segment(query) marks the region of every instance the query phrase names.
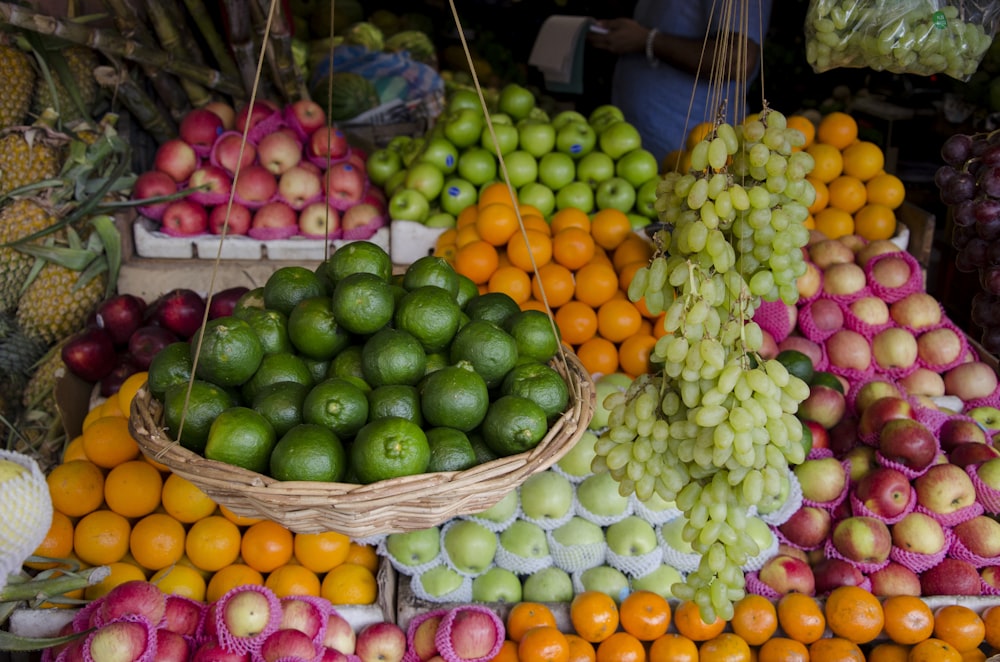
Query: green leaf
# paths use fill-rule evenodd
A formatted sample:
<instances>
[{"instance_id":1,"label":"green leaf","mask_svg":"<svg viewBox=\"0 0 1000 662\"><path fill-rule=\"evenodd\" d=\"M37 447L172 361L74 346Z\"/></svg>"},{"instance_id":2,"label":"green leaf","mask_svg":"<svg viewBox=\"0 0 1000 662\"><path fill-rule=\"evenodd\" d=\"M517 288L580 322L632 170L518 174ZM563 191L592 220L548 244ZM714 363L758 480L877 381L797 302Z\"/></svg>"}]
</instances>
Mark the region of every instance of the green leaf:
<instances>
[{"instance_id":1,"label":"green leaf","mask_svg":"<svg viewBox=\"0 0 1000 662\"><path fill-rule=\"evenodd\" d=\"M87 267L97 256L94 252L84 249L75 249L66 247L44 246L30 244L17 248L21 251L76 271L80 271Z\"/></svg>"},{"instance_id":2,"label":"green leaf","mask_svg":"<svg viewBox=\"0 0 1000 662\"><path fill-rule=\"evenodd\" d=\"M110 296L117 284L119 271L122 263L122 246L121 235L111 216L103 215L92 218L91 222L96 230L95 234L99 235L103 243L104 247L109 275L108 282L109 291L106 295Z\"/></svg>"},{"instance_id":3,"label":"green leaf","mask_svg":"<svg viewBox=\"0 0 1000 662\"><path fill-rule=\"evenodd\" d=\"M41 638L21 637L2 630L0 630L0 650L11 651L30 651L41 650L69 642L88 634L90 630L83 632L59 637Z\"/></svg>"}]
</instances>

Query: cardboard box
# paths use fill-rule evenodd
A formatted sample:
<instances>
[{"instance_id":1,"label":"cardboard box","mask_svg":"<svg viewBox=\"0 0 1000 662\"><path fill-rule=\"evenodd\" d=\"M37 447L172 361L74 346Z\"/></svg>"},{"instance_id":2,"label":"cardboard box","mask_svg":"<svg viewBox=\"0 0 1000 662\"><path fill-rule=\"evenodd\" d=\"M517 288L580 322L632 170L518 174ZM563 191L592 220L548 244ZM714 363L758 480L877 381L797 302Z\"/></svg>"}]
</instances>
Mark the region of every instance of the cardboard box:
<instances>
[{"instance_id":1,"label":"cardboard box","mask_svg":"<svg viewBox=\"0 0 1000 662\"><path fill-rule=\"evenodd\" d=\"M930 263L935 227L935 215L909 202L905 201L896 211L897 222L908 230L909 236L907 251L911 253L926 271Z\"/></svg>"}]
</instances>

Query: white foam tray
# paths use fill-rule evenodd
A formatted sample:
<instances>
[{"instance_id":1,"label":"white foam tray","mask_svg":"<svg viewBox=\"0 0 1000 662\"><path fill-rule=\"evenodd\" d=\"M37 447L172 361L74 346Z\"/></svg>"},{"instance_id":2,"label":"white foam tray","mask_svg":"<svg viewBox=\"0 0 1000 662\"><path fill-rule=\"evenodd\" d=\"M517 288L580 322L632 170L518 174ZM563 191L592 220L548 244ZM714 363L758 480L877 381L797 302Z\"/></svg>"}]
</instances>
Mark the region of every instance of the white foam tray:
<instances>
[{"instance_id":1,"label":"white foam tray","mask_svg":"<svg viewBox=\"0 0 1000 662\"><path fill-rule=\"evenodd\" d=\"M391 247L390 254L394 264L406 265L411 264L420 258L433 253L437 239L447 228L439 227L428 227L418 222L403 220L392 220L390 224L391 231L390 235Z\"/></svg>"}]
</instances>

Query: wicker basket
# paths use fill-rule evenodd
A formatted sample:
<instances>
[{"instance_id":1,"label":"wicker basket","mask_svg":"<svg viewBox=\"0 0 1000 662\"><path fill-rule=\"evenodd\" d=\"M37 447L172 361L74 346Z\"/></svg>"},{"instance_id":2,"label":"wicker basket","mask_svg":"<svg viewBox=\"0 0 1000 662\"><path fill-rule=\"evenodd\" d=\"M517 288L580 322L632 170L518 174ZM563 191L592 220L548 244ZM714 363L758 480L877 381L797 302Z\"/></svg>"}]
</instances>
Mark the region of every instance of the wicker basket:
<instances>
[{"instance_id":1,"label":"wicker basket","mask_svg":"<svg viewBox=\"0 0 1000 662\"><path fill-rule=\"evenodd\" d=\"M168 438L162 426L162 407L144 386L133 399L129 428L144 454L169 467L173 472L189 480L218 502L240 515L271 519L296 532L311 533L335 530L357 539L436 526L456 516L479 512L490 507L532 475L551 466L570 450L587 428L593 414L596 399L593 380L574 354L568 351L553 359L552 365L566 380L570 396L566 411L551 425L548 433L535 448L527 452L494 460L463 471L427 473L361 485L357 484L278 481L264 475L200 456Z\"/></svg>"}]
</instances>

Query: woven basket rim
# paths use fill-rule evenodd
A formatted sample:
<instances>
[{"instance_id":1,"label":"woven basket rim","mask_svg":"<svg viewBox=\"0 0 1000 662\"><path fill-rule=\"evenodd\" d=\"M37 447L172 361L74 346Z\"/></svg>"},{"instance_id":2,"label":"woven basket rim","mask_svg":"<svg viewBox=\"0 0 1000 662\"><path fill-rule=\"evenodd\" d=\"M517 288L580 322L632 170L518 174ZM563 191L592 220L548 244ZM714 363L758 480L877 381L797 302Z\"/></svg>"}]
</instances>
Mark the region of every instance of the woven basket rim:
<instances>
[{"instance_id":1,"label":"woven basket rim","mask_svg":"<svg viewBox=\"0 0 1000 662\"><path fill-rule=\"evenodd\" d=\"M269 518L300 534L336 530L356 539L435 526L459 515L475 514L491 506L533 474L549 468L568 452L587 429L597 403L593 380L574 353L564 349L549 363L565 379L571 395L566 409L550 426L547 435L530 451L488 461L462 471L427 473L364 484L293 481L279 481L259 473L205 458L169 438L162 423L162 406L143 384L133 399L128 425L143 454L193 483L219 503L239 515Z\"/></svg>"}]
</instances>

